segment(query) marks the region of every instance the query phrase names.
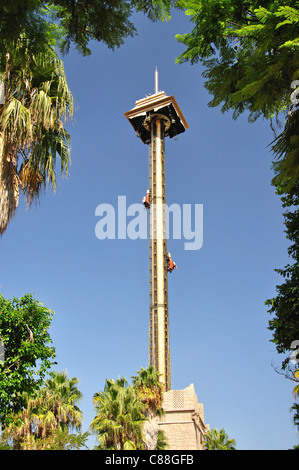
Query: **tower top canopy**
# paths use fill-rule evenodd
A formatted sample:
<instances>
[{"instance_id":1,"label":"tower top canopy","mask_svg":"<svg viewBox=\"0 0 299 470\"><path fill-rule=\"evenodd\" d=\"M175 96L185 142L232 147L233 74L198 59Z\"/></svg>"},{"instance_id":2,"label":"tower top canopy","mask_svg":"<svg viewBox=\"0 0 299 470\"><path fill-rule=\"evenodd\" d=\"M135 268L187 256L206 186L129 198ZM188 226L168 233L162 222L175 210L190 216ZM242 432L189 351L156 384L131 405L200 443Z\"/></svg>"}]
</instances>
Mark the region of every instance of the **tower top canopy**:
<instances>
[{"instance_id":1,"label":"tower top canopy","mask_svg":"<svg viewBox=\"0 0 299 470\"><path fill-rule=\"evenodd\" d=\"M151 115L158 113L166 117L169 124L165 130L164 135L171 138L185 131L189 127L186 120L175 99L174 96L167 96L164 91L158 92L158 77L155 77L155 94L147 96L144 98L135 102L135 107L131 110L125 113L124 113L143 143L148 144L150 141L150 132L148 123L151 118Z\"/></svg>"}]
</instances>

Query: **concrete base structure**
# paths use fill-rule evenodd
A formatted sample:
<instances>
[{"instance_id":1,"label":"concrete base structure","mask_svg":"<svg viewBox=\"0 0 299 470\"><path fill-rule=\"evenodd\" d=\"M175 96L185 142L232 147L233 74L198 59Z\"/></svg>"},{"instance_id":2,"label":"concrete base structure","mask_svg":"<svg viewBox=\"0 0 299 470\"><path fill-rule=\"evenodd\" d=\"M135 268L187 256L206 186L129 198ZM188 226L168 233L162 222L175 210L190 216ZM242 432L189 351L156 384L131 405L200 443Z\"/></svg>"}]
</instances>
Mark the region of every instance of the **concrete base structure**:
<instances>
[{"instance_id":1,"label":"concrete base structure","mask_svg":"<svg viewBox=\"0 0 299 470\"><path fill-rule=\"evenodd\" d=\"M206 431L209 430L209 425L205 425L204 420L203 404L199 403L195 392L194 385L193 384L182 390L170 390L164 393L163 406L165 413L159 420L159 427L165 434L168 445L167 449L172 450L203 450L203 437Z\"/></svg>"}]
</instances>

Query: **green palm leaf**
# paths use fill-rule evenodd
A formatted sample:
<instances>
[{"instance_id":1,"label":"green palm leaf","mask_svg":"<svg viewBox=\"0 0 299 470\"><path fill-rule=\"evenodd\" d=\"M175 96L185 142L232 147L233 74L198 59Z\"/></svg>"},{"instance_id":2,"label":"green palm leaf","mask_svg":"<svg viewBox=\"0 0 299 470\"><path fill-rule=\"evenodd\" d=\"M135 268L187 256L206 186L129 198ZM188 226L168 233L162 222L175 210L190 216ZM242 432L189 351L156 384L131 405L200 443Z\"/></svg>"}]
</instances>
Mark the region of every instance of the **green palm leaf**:
<instances>
[{"instance_id":1,"label":"green palm leaf","mask_svg":"<svg viewBox=\"0 0 299 470\"><path fill-rule=\"evenodd\" d=\"M73 98L66 79L63 63L57 56L56 52L50 48L46 52L34 54L26 47L26 43L20 38L6 53L6 72L2 75L5 86L5 95L4 104L0 108L0 234L4 232L17 207L20 188L26 197L28 206L39 197L41 189L46 188L48 183L54 191L57 185L56 166L56 159L60 158L60 170L61 174L67 174L70 162L70 136L64 126L64 121L71 118L73 113Z\"/></svg>"}]
</instances>

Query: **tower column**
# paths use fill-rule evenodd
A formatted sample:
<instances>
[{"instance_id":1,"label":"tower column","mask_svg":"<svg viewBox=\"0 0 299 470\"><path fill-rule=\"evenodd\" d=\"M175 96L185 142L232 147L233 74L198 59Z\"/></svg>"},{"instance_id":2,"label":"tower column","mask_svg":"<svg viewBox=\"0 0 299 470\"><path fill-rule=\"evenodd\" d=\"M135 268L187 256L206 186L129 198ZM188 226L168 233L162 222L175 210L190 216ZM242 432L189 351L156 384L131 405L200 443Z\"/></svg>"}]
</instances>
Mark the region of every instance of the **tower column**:
<instances>
[{"instance_id":1,"label":"tower column","mask_svg":"<svg viewBox=\"0 0 299 470\"><path fill-rule=\"evenodd\" d=\"M168 391L171 387L171 372L169 338L168 301L167 260L166 217L165 206L166 202L165 179L164 131L164 119L156 115L152 115L150 127L151 131L150 156L150 184L151 198L150 221L150 290L151 294L150 305L150 343L149 348L150 354L149 363L161 374L160 379L165 385Z\"/></svg>"},{"instance_id":2,"label":"tower column","mask_svg":"<svg viewBox=\"0 0 299 470\"><path fill-rule=\"evenodd\" d=\"M150 260L149 264L150 274L150 308L149 331L149 363L160 375L160 380L165 384L166 390L171 390L171 369L169 333L168 290L168 265L169 259L167 255L166 224L166 202L164 137L172 138L186 131L188 125L174 97L166 95L164 91L159 91L158 78L158 72L156 68L155 77L155 93L135 102L135 107L124 114L133 127L138 137L144 144L149 145L149 176L150 204L145 207L150 207ZM173 271L173 263L169 268Z\"/></svg>"}]
</instances>

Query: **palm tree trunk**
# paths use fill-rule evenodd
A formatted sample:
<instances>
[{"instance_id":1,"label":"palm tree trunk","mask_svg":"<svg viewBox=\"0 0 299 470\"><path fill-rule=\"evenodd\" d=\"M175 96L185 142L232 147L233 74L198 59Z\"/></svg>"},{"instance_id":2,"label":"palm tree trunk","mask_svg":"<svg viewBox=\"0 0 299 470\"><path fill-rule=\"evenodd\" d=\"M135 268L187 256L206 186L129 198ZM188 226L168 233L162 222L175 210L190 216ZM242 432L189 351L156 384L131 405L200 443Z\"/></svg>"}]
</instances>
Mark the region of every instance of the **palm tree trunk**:
<instances>
[{"instance_id":1,"label":"palm tree trunk","mask_svg":"<svg viewBox=\"0 0 299 470\"><path fill-rule=\"evenodd\" d=\"M148 412L146 414L147 419L143 424L143 433L145 441L145 450L156 450L158 433L159 428L157 416L154 413Z\"/></svg>"},{"instance_id":2,"label":"palm tree trunk","mask_svg":"<svg viewBox=\"0 0 299 470\"><path fill-rule=\"evenodd\" d=\"M19 179L17 173L16 162L13 154L6 151L2 134L0 132L0 234L2 235L6 229L9 222L14 215L18 205L19 195Z\"/></svg>"}]
</instances>

